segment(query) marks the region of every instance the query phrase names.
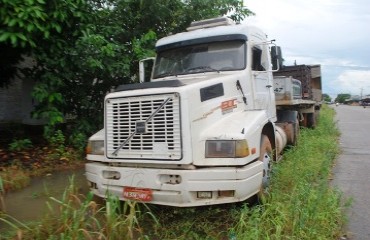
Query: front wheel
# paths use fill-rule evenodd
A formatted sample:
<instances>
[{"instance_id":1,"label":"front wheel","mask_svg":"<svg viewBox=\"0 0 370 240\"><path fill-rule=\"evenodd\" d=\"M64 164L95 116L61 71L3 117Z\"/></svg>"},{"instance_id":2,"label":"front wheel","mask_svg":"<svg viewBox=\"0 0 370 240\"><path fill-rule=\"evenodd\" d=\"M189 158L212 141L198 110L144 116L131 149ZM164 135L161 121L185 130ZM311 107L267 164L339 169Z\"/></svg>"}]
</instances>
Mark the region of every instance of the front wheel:
<instances>
[{"instance_id":1,"label":"front wheel","mask_svg":"<svg viewBox=\"0 0 370 240\"><path fill-rule=\"evenodd\" d=\"M270 178L272 166L272 147L271 143L269 139L266 135L262 135L261 138L260 156L259 160L263 162L263 176L262 180L261 189L260 191L262 194L267 193L269 185L270 185Z\"/></svg>"}]
</instances>

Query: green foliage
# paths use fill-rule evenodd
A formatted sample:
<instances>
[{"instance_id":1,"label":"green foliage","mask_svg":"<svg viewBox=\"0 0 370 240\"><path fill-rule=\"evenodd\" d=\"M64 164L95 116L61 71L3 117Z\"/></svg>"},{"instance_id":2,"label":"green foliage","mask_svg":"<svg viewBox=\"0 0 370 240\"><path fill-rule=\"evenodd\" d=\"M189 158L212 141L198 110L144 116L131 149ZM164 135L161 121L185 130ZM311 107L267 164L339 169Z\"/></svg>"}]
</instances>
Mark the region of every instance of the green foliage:
<instances>
[{"instance_id":1,"label":"green foliage","mask_svg":"<svg viewBox=\"0 0 370 240\"><path fill-rule=\"evenodd\" d=\"M3 0L0 16L1 23L0 34L0 49L5 47L7 55L16 57L10 62L0 62L0 66L6 73L6 79L10 79L15 72L14 66L20 61L22 55L29 54L35 59L36 65L24 75L37 81L32 95L38 104L33 114L35 118L47 119L48 128L57 128L60 124L71 120L78 127L69 134L76 136L80 133L87 136L103 126L103 102L105 94L119 85L138 81L138 61L145 57L154 56L154 44L157 39L169 34L183 31L191 21L228 14L237 22L252 13L243 6L243 1L227 0L192 0L188 1L174 0L147 1L129 0L124 1L118 0L76 0L56 1L34 0ZM0 86L7 83L1 82Z\"/></svg>"},{"instance_id":2,"label":"green foliage","mask_svg":"<svg viewBox=\"0 0 370 240\"><path fill-rule=\"evenodd\" d=\"M243 1L218 0L189 0L185 1L186 7L185 11L189 13L190 22L186 21L187 26L191 21L226 15L230 15L229 17L238 23L242 21L246 16L253 15L254 13L243 6Z\"/></svg>"},{"instance_id":3,"label":"green foliage","mask_svg":"<svg viewBox=\"0 0 370 240\"><path fill-rule=\"evenodd\" d=\"M48 142L50 147L47 155L44 160L47 161L67 161L74 160L75 162L81 159L81 155L85 146L87 140L85 135L81 133L77 133L69 137L69 139L66 139L65 135L60 129L56 130L53 128L45 127L44 133L44 137ZM76 147L73 150L70 146Z\"/></svg>"},{"instance_id":4,"label":"green foliage","mask_svg":"<svg viewBox=\"0 0 370 240\"><path fill-rule=\"evenodd\" d=\"M2 54L0 61L0 69L3 75L0 81L0 87L7 86L14 75L17 74L17 66L25 55L29 55L36 56L35 50L49 49L51 45L58 45L62 41L68 41L69 36L64 34L68 29L76 27L77 23L83 21L89 16L88 12L89 6L85 0L46 1L42 0L2 0L0 10L0 50Z\"/></svg>"},{"instance_id":5,"label":"green foliage","mask_svg":"<svg viewBox=\"0 0 370 240\"><path fill-rule=\"evenodd\" d=\"M74 183L74 178L69 179L71 183L64 193L61 199L50 197L50 201L47 203L48 211L41 223L38 223L28 226L11 218L0 217L0 221L4 222L10 226L16 232L15 234L5 233L11 240L13 235L21 234L22 239L149 239L140 232L141 228L139 222L146 218L149 218L156 222L156 220L152 214L148 212L147 208L141 204L134 202L126 202L122 205L120 201L116 197L108 196L103 206L96 203L93 198L93 194L90 193L85 196L78 194L78 188ZM137 238L140 236L144 238Z\"/></svg>"},{"instance_id":6,"label":"green foliage","mask_svg":"<svg viewBox=\"0 0 370 240\"><path fill-rule=\"evenodd\" d=\"M121 203L116 197L108 196L103 206L96 203L91 192L85 197L78 195L73 184L67 189L61 200L53 198L50 199L58 204L60 212L50 205L49 212L42 222L29 226L19 223L7 222L26 239L199 239L330 239L338 239L341 234L341 228L344 223L343 210L344 206L340 203L341 194L329 185L330 172L333 162L339 151L337 141L339 133L334 123L334 110L323 106L318 126L314 129L302 129L297 147L289 149L284 155L284 159L274 166L270 192L264 200L263 204L256 205L238 204L231 204L219 206L209 206L194 208L179 208L156 206L148 206L134 202L125 202L122 207ZM56 142L63 139L59 136ZM0 221L7 221L0 217Z\"/></svg>"},{"instance_id":7,"label":"green foliage","mask_svg":"<svg viewBox=\"0 0 370 240\"><path fill-rule=\"evenodd\" d=\"M332 101L331 97L327 94L323 94L323 101L327 102L331 102Z\"/></svg>"},{"instance_id":8,"label":"green foliage","mask_svg":"<svg viewBox=\"0 0 370 240\"><path fill-rule=\"evenodd\" d=\"M11 143L9 145L9 150L14 152L19 151L21 151L32 147L32 143L30 139L18 139L20 140L15 140Z\"/></svg>"},{"instance_id":9,"label":"green foliage","mask_svg":"<svg viewBox=\"0 0 370 240\"><path fill-rule=\"evenodd\" d=\"M2 179L2 188L3 186L2 192L6 192L10 190L14 190L21 189L30 184L30 178L28 173L24 170L15 165L12 166L5 168L4 167L0 173L0 179Z\"/></svg>"},{"instance_id":10,"label":"green foliage","mask_svg":"<svg viewBox=\"0 0 370 240\"><path fill-rule=\"evenodd\" d=\"M236 225L237 239L335 239L339 237L344 218L340 201L341 196L339 192L329 186L329 180L331 168L336 157L339 152L339 147L337 141L339 134L338 130L333 122L334 114L334 110L324 106L321 112L319 124L316 129L302 129L297 147L291 149L284 154L284 159L274 167L274 175L272 181L272 191L264 204L255 208L248 209L246 216ZM256 229L255 226L259 226L262 230Z\"/></svg>"},{"instance_id":11,"label":"green foliage","mask_svg":"<svg viewBox=\"0 0 370 240\"><path fill-rule=\"evenodd\" d=\"M351 95L350 94L340 93L342 94L338 94L335 100L335 102L342 103L344 103L346 100L351 98Z\"/></svg>"},{"instance_id":12,"label":"green foliage","mask_svg":"<svg viewBox=\"0 0 370 240\"><path fill-rule=\"evenodd\" d=\"M24 47L28 46L35 47L40 43L36 42L41 39L48 39L53 33L61 33L64 26L68 26L71 23L69 19L86 15L82 6L87 3L83 0L52 1L36 0L2 0L2 4L0 10L0 21L2 26L0 29L0 43L9 43L14 47Z\"/></svg>"},{"instance_id":13,"label":"green foliage","mask_svg":"<svg viewBox=\"0 0 370 240\"><path fill-rule=\"evenodd\" d=\"M64 122L69 115L78 128L70 133L74 135L83 134L87 136L103 126L103 101L105 94L119 85L138 81L138 61L145 57L154 56L154 45L157 38L162 37L168 34L184 30L192 20L217 16L231 10L235 11L233 16L240 19L250 12L241 7L242 1L208 1L209 5L204 5L204 1L172 1L167 0L155 1L139 1L135 0L123 1L110 0L101 5L101 1L90 1L84 8L89 10L89 16L78 18L73 16L68 22L78 22L78 26L70 24L63 28L63 34L54 34L49 36L49 40L45 46L34 51L37 63L32 72L33 78L38 80L37 84L34 89L33 96L39 103L34 113L35 117L47 119L51 127ZM198 14L194 15L194 9L198 9Z\"/></svg>"},{"instance_id":14,"label":"green foliage","mask_svg":"<svg viewBox=\"0 0 370 240\"><path fill-rule=\"evenodd\" d=\"M5 192L4 187L3 181L0 175L0 195L4 193Z\"/></svg>"},{"instance_id":15,"label":"green foliage","mask_svg":"<svg viewBox=\"0 0 370 240\"><path fill-rule=\"evenodd\" d=\"M77 132L75 132L69 137L69 141L72 146L78 151L81 153L83 153L86 146L87 138L87 136L85 134Z\"/></svg>"},{"instance_id":16,"label":"green foliage","mask_svg":"<svg viewBox=\"0 0 370 240\"><path fill-rule=\"evenodd\" d=\"M52 147L57 147L64 146L65 142L65 137L61 130L58 130L54 132L52 136L46 136L46 138L49 142Z\"/></svg>"}]
</instances>

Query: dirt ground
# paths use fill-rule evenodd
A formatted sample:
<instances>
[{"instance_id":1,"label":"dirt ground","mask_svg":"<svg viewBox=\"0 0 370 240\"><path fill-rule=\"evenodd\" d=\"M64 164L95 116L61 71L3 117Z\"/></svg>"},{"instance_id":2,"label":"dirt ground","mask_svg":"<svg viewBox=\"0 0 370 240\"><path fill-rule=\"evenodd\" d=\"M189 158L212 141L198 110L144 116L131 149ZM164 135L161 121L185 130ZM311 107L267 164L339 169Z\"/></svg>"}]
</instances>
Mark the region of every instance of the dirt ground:
<instances>
[{"instance_id":1,"label":"dirt ground","mask_svg":"<svg viewBox=\"0 0 370 240\"><path fill-rule=\"evenodd\" d=\"M0 179L2 190L6 192L22 188L28 185L32 177L41 176L47 176L47 175L57 171L82 168L84 164L83 156L76 157L76 154L67 152L64 156L45 146L37 146L27 150L18 152L15 153L5 149L0 149ZM70 154L70 157L67 155Z\"/></svg>"},{"instance_id":2,"label":"dirt ground","mask_svg":"<svg viewBox=\"0 0 370 240\"><path fill-rule=\"evenodd\" d=\"M42 135L43 130L43 126L32 126L12 124L0 124L0 174L9 168L16 169L20 169L29 173L31 176L36 175L40 175L40 173L49 171L74 168L80 166L84 161L84 154L73 149L67 146L50 146L44 139ZM31 143L29 147L19 150L10 151L10 144L22 139L29 139Z\"/></svg>"},{"instance_id":3,"label":"dirt ground","mask_svg":"<svg viewBox=\"0 0 370 240\"><path fill-rule=\"evenodd\" d=\"M66 148L62 153L57 149L49 147L46 145L38 145L30 148L15 152L16 151L10 151L9 149L0 147L0 169L13 166L17 166L26 170L35 171L41 168L68 168L72 167L75 163L77 157L83 157L74 152L73 148Z\"/></svg>"}]
</instances>

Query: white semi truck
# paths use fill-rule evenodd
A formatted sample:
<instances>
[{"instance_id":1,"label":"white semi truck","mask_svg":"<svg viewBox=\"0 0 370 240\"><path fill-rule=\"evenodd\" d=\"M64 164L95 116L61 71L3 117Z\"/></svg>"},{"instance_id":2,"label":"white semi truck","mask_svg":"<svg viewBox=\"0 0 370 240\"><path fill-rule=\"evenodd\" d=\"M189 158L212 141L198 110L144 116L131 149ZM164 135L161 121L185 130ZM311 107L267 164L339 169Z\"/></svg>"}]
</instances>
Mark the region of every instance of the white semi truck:
<instances>
[{"instance_id":1,"label":"white semi truck","mask_svg":"<svg viewBox=\"0 0 370 240\"><path fill-rule=\"evenodd\" d=\"M122 200L136 200L155 204L184 207L227 203L243 201L265 190L268 185L273 161L277 160L286 144L295 144L304 113L315 113L315 101L304 99L299 95L301 83L291 77L280 77L274 82L271 62L270 49L272 45L261 30L251 26L234 23L226 18L216 18L192 23L187 31L160 39L156 44L156 57L149 81L144 81L145 77L141 70L141 83L118 86L116 90L105 97L104 129L90 137L87 150L86 176L91 189L96 196L105 197L109 194L118 196ZM283 101L280 107L275 99L275 95Z\"/></svg>"}]
</instances>

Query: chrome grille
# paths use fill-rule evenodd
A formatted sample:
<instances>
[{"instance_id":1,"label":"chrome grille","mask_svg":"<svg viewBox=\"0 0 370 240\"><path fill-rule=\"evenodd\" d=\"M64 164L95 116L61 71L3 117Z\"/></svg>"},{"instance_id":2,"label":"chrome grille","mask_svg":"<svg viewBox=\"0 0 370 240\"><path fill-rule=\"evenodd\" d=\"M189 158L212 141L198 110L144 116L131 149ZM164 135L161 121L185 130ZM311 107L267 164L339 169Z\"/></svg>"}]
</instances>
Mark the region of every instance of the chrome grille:
<instances>
[{"instance_id":1,"label":"chrome grille","mask_svg":"<svg viewBox=\"0 0 370 240\"><path fill-rule=\"evenodd\" d=\"M178 94L167 94L165 95L154 95L109 99L106 102L106 123L107 155L110 158L125 159L145 159L168 160L181 160L180 113L179 98ZM170 100L160 108L167 99Z\"/></svg>"}]
</instances>

